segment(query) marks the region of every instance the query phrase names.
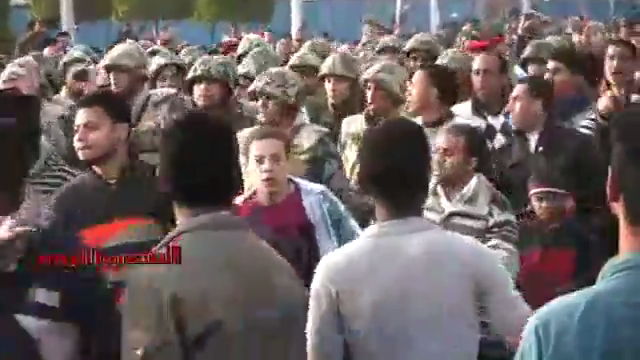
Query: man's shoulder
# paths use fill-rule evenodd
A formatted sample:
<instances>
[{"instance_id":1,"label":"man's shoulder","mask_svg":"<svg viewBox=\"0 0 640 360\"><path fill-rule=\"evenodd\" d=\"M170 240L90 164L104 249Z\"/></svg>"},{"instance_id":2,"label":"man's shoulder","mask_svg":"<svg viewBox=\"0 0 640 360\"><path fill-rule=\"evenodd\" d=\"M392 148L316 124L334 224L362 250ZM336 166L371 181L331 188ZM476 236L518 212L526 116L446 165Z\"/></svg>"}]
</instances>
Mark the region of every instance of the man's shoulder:
<instances>
[{"instance_id":1,"label":"man's shoulder","mask_svg":"<svg viewBox=\"0 0 640 360\"><path fill-rule=\"evenodd\" d=\"M528 325L536 328L539 332L546 333L552 336L555 333L566 333L577 326L581 319L590 314L595 314L591 306L597 298L598 290L592 286L578 291L558 297L537 310L530 320Z\"/></svg>"},{"instance_id":2,"label":"man's shoulder","mask_svg":"<svg viewBox=\"0 0 640 360\"><path fill-rule=\"evenodd\" d=\"M341 127L343 132L346 131L351 132L360 130L364 131L365 127L365 121L364 114L361 113L357 114L351 115L343 119Z\"/></svg>"}]
</instances>

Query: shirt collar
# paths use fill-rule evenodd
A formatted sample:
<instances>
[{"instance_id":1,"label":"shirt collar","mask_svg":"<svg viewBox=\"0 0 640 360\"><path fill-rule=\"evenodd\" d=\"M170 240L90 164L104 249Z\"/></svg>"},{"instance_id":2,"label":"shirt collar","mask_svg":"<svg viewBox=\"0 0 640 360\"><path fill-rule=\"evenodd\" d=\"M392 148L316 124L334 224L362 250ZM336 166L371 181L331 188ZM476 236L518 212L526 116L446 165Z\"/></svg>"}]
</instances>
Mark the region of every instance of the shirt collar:
<instances>
[{"instance_id":1,"label":"shirt collar","mask_svg":"<svg viewBox=\"0 0 640 360\"><path fill-rule=\"evenodd\" d=\"M636 252L637 253L626 254L617 256L609 260L603 267L600 272L598 276L597 283L602 282L614 277L618 275L623 273L634 272L640 273L640 253Z\"/></svg>"}]
</instances>

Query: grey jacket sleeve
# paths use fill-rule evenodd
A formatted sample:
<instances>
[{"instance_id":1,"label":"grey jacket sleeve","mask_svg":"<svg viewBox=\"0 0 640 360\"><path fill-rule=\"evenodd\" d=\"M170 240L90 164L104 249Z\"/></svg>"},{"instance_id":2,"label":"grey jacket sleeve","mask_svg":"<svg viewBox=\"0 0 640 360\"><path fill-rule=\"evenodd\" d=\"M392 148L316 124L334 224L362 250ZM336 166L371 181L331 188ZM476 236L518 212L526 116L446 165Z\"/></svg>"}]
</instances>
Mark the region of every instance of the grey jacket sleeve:
<instances>
[{"instance_id":1,"label":"grey jacket sleeve","mask_svg":"<svg viewBox=\"0 0 640 360\"><path fill-rule=\"evenodd\" d=\"M316 269L316 273L312 282L310 289L310 300L306 331L307 335L307 348L308 360L344 360L345 339L338 302L338 294L336 290L332 288L329 282L329 273L332 267L325 261L321 260Z\"/></svg>"},{"instance_id":2,"label":"grey jacket sleeve","mask_svg":"<svg viewBox=\"0 0 640 360\"><path fill-rule=\"evenodd\" d=\"M516 289L511 279L509 274L496 258L496 255L490 250L483 247L477 247L477 254L474 254L472 262L481 304L488 312L489 322L493 330L500 335L510 338L515 337L519 337L526 322L532 312L530 308Z\"/></svg>"}]
</instances>

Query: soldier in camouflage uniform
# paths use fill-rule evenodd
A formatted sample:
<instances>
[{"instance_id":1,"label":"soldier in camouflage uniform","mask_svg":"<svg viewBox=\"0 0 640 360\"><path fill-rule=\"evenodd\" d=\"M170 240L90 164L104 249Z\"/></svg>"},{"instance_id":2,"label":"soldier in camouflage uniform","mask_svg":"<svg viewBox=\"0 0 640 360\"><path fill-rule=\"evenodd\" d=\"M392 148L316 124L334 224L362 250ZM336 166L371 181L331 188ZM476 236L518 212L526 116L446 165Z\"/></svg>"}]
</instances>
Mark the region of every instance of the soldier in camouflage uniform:
<instances>
[{"instance_id":1,"label":"soldier in camouflage uniform","mask_svg":"<svg viewBox=\"0 0 640 360\"><path fill-rule=\"evenodd\" d=\"M250 88L250 95L258 100L262 111L261 118L263 124L281 129L291 135L291 155L289 159L289 175L301 177L313 182L325 185L337 195L353 213L358 214L365 205L365 201L351 189L343 172L338 152L330 137L328 130L318 125L306 122L300 111L305 96L302 91L303 81L295 72L283 67L269 69L258 76ZM257 172L247 171L247 141L250 135L257 127L242 130L238 135L238 142L240 150L240 161L245 177L245 191L253 190L256 179L250 178L246 175Z\"/></svg>"},{"instance_id":2,"label":"soldier in camouflage uniform","mask_svg":"<svg viewBox=\"0 0 640 360\"><path fill-rule=\"evenodd\" d=\"M402 64L404 59L401 58L403 44L401 39L394 35L386 35L379 39L375 47L374 54L379 57L383 60L393 61Z\"/></svg>"},{"instance_id":3,"label":"soldier in camouflage uniform","mask_svg":"<svg viewBox=\"0 0 640 360\"><path fill-rule=\"evenodd\" d=\"M293 47L290 40L291 39L280 39L276 44L275 50L277 54L282 60L281 64L278 65L283 66L285 66L292 54L292 49Z\"/></svg>"},{"instance_id":4,"label":"soldier in camouflage uniform","mask_svg":"<svg viewBox=\"0 0 640 360\"><path fill-rule=\"evenodd\" d=\"M411 37L402 50L406 57L405 63L411 75L421 64L429 64L434 63L443 50L434 36L428 33L418 33Z\"/></svg>"},{"instance_id":5,"label":"soldier in camouflage uniform","mask_svg":"<svg viewBox=\"0 0 640 360\"><path fill-rule=\"evenodd\" d=\"M331 116L331 123L326 127L331 131L332 137L337 144L339 138L342 121L349 116L360 113L363 109L364 102L362 90L358 81L359 73L357 60L351 54L344 52L338 52L331 55L325 60L321 66L318 74L319 78L324 84L325 92L327 96L327 103Z\"/></svg>"},{"instance_id":6,"label":"soldier in camouflage uniform","mask_svg":"<svg viewBox=\"0 0 640 360\"><path fill-rule=\"evenodd\" d=\"M83 86L75 86L74 76L82 69L87 69L86 71L96 72L93 68L94 63L92 58L82 51L72 49L63 57L58 65L58 70L63 79L63 86L60 92L53 97L52 101L67 108L76 103L76 101L86 93L88 89L84 89ZM92 80L95 82L95 79L87 79Z\"/></svg>"},{"instance_id":7,"label":"soldier in camouflage uniform","mask_svg":"<svg viewBox=\"0 0 640 360\"><path fill-rule=\"evenodd\" d=\"M131 144L134 151L140 160L155 167L159 164L159 151L161 131L168 123L183 116L186 112L194 107L192 100L174 88L157 88L149 91L149 100L147 108L140 122L132 129L131 136Z\"/></svg>"},{"instance_id":8,"label":"soldier in camouflage uniform","mask_svg":"<svg viewBox=\"0 0 640 360\"><path fill-rule=\"evenodd\" d=\"M100 65L106 72L109 76L110 86L112 90L123 95L129 100L132 107L132 125L135 126L140 120L148 103L148 89L146 88L148 59L144 51L136 42L128 40L113 47L105 56L102 60Z\"/></svg>"},{"instance_id":9,"label":"soldier in camouflage uniform","mask_svg":"<svg viewBox=\"0 0 640 360\"><path fill-rule=\"evenodd\" d=\"M235 94L238 99L249 109L255 109L257 117L257 108L252 105L247 96L247 90L256 77L269 68L276 67L281 63L281 59L274 51L269 48L264 47L260 47L253 50L243 58L242 62L238 66L237 70L238 76L238 82Z\"/></svg>"},{"instance_id":10,"label":"soldier in camouflage uniform","mask_svg":"<svg viewBox=\"0 0 640 360\"><path fill-rule=\"evenodd\" d=\"M470 98L472 90L471 80L471 76L473 57L467 53L457 49L448 49L443 51L436 61L436 64L440 64L446 66L456 72L456 77L458 92L458 103L468 100Z\"/></svg>"},{"instance_id":11,"label":"soldier in camouflage uniform","mask_svg":"<svg viewBox=\"0 0 640 360\"><path fill-rule=\"evenodd\" d=\"M187 46L180 51L179 56L189 70L193 65L197 59L205 55L205 51L199 46Z\"/></svg>"},{"instance_id":12,"label":"soldier in camouflage uniform","mask_svg":"<svg viewBox=\"0 0 640 360\"><path fill-rule=\"evenodd\" d=\"M303 79L304 85L303 91L306 96L304 103L303 108L307 117L311 122L327 128L331 127L332 122L327 105L326 93L320 83L318 76L319 69L323 61L313 53L308 51L299 51L292 56L287 66L291 70L297 73Z\"/></svg>"},{"instance_id":13,"label":"soldier in camouflage uniform","mask_svg":"<svg viewBox=\"0 0 640 360\"><path fill-rule=\"evenodd\" d=\"M366 90L367 102L367 109L361 114L352 115L343 120L340 138L340 148L342 156L342 160L346 175L353 185L357 187L358 157L358 152L363 135L366 129L386 120L400 118L400 109L404 104L406 92L406 85L409 78L405 69L399 64L387 61L378 63L369 68L362 76L361 81Z\"/></svg>"},{"instance_id":14,"label":"soldier in camouflage uniform","mask_svg":"<svg viewBox=\"0 0 640 360\"><path fill-rule=\"evenodd\" d=\"M260 36L256 34L246 34L241 40L236 50L236 58L237 64L240 64L244 58L253 50L260 48L266 48L271 49L271 46Z\"/></svg>"},{"instance_id":15,"label":"soldier in camouflage uniform","mask_svg":"<svg viewBox=\"0 0 640 360\"><path fill-rule=\"evenodd\" d=\"M323 61L332 54L332 48L330 43L326 40L321 38L314 38L304 43L298 52L310 52L316 55L321 61Z\"/></svg>"},{"instance_id":16,"label":"soldier in camouflage uniform","mask_svg":"<svg viewBox=\"0 0 640 360\"><path fill-rule=\"evenodd\" d=\"M219 55L215 56L208 55L198 59L189 72L186 79L186 91L192 96L196 106L210 113L221 116L231 121L234 130L237 131L253 126L255 122L255 116L247 112L243 104L238 101L234 94L234 89L237 83L237 70L234 62L231 57Z\"/></svg>"},{"instance_id":17,"label":"soldier in camouflage uniform","mask_svg":"<svg viewBox=\"0 0 640 360\"><path fill-rule=\"evenodd\" d=\"M171 53L160 53L152 58L151 58L148 71L149 73L149 88L153 89L158 88L173 88L181 91L184 87L184 79L187 73L187 67L180 57Z\"/></svg>"}]
</instances>

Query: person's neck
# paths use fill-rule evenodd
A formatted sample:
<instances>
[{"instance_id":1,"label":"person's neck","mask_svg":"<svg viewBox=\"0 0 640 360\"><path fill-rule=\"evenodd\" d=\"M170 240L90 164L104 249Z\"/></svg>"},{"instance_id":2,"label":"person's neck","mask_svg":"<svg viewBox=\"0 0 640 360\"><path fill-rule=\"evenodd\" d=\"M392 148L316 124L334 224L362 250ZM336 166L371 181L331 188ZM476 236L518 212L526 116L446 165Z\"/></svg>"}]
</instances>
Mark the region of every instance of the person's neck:
<instances>
[{"instance_id":1,"label":"person's neck","mask_svg":"<svg viewBox=\"0 0 640 360\"><path fill-rule=\"evenodd\" d=\"M417 202L414 204L403 209L393 209L390 207L385 205L379 201L375 201L375 217L377 222L382 222L396 220L413 217L422 217L423 207L423 201Z\"/></svg>"},{"instance_id":2,"label":"person's neck","mask_svg":"<svg viewBox=\"0 0 640 360\"><path fill-rule=\"evenodd\" d=\"M264 190L259 188L256 192L256 199L259 204L265 206L274 205L279 203L285 199L294 189L294 185L289 181L287 182L274 191L270 191Z\"/></svg>"},{"instance_id":3,"label":"person's neck","mask_svg":"<svg viewBox=\"0 0 640 360\"><path fill-rule=\"evenodd\" d=\"M504 110L505 102L502 96L494 96L496 97L491 97L487 99L476 98L476 100L481 111L482 111L489 115L498 114Z\"/></svg>"},{"instance_id":4,"label":"person's neck","mask_svg":"<svg viewBox=\"0 0 640 360\"><path fill-rule=\"evenodd\" d=\"M640 227L634 227L629 225L625 222L618 220L619 227L618 235L619 249L619 254L622 255L640 252Z\"/></svg>"},{"instance_id":5,"label":"person's neck","mask_svg":"<svg viewBox=\"0 0 640 360\"><path fill-rule=\"evenodd\" d=\"M459 177L459 181L444 183L439 184L448 200L453 199L457 195L470 183L473 178L474 174L470 173L471 174L466 174Z\"/></svg>"},{"instance_id":6,"label":"person's neck","mask_svg":"<svg viewBox=\"0 0 640 360\"><path fill-rule=\"evenodd\" d=\"M444 117L446 113L446 109L442 108L438 106L431 106L424 109L421 113L421 118L423 125L428 126L435 123L439 121Z\"/></svg>"},{"instance_id":7,"label":"person's neck","mask_svg":"<svg viewBox=\"0 0 640 360\"><path fill-rule=\"evenodd\" d=\"M126 151L120 150L115 156L102 164L91 166L92 170L106 181L111 183L112 182L116 182L121 174L124 167L128 165L130 160L128 155Z\"/></svg>"},{"instance_id":8,"label":"person's neck","mask_svg":"<svg viewBox=\"0 0 640 360\"><path fill-rule=\"evenodd\" d=\"M229 211L232 206L221 206L217 207L213 206L209 207L204 207L192 208L178 204L174 202L173 205L173 210L176 220L176 224L179 225L197 216L208 213L220 212Z\"/></svg>"}]
</instances>

